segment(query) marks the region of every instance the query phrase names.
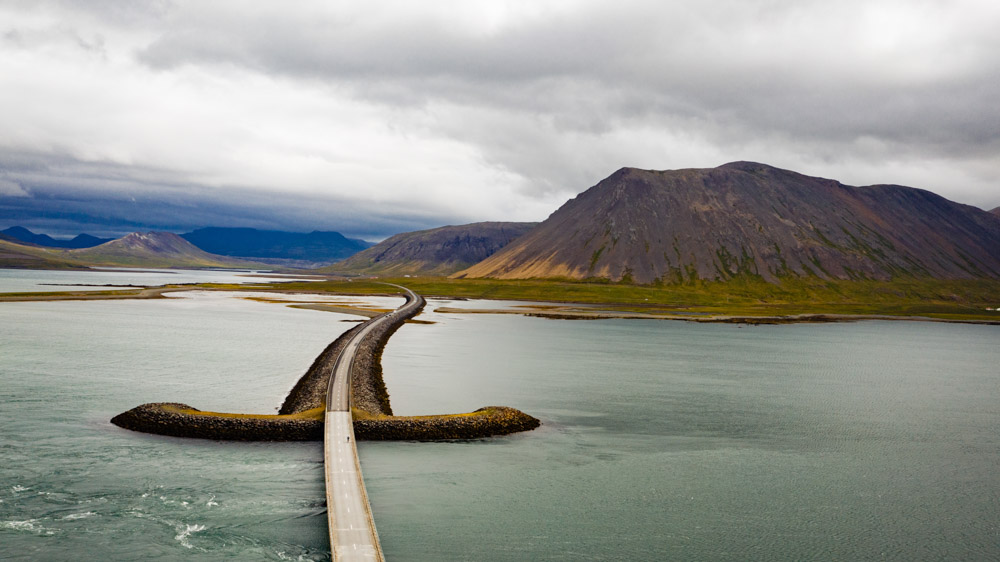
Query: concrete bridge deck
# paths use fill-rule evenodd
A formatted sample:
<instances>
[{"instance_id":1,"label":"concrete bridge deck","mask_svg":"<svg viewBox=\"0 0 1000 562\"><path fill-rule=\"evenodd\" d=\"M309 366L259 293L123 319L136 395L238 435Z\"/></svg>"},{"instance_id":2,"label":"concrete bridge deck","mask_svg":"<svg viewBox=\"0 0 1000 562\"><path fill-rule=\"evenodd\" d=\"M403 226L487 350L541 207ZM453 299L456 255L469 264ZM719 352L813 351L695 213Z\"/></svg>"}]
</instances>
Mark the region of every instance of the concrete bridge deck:
<instances>
[{"instance_id":1,"label":"concrete bridge deck","mask_svg":"<svg viewBox=\"0 0 1000 562\"><path fill-rule=\"evenodd\" d=\"M330 540L333 561L380 561L384 560L364 485L356 447L351 409L351 374L353 362L361 344L375 329L387 323L402 322L424 303L422 297L405 287L395 286L406 291L407 302L396 310L369 320L344 348L333 367L327 394L324 435L324 455L327 505Z\"/></svg>"}]
</instances>

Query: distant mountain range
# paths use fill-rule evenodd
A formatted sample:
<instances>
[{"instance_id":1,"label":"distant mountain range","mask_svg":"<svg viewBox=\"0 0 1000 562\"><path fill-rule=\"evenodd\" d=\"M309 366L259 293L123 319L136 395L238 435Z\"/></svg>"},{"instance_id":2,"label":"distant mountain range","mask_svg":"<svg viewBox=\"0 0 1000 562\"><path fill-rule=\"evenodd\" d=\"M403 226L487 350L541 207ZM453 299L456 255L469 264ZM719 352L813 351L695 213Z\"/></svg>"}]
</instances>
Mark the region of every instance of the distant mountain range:
<instances>
[{"instance_id":1,"label":"distant mountain range","mask_svg":"<svg viewBox=\"0 0 1000 562\"><path fill-rule=\"evenodd\" d=\"M337 232L322 232L300 233L237 228L208 227L180 235L184 239L205 252L280 266L310 268L328 264L348 257L371 246L370 242L347 238ZM3 230L1 234L6 240L49 248L78 249L95 247L113 240L99 238L86 234L81 234L70 240L55 239L45 234L37 234L23 227L15 226Z\"/></svg>"},{"instance_id":2,"label":"distant mountain range","mask_svg":"<svg viewBox=\"0 0 1000 562\"><path fill-rule=\"evenodd\" d=\"M161 232L133 233L91 248L71 249L47 248L18 241L0 240L0 267L61 269L97 266L182 268L229 268L264 267L263 264L210 254L199 249L176 234Z\"/></svg>"},{"instance_id":3,"label":"distant mountain range","mask_svg":"<svg viewBox=\"0 0 1000 562\"><path fill-rule=\"evenodd\" d=\"M270 263L278 263L291 266L310 267L329 263L349 257L373 245L363 240L347 238L337 232L316 231L308 233L298 233L279 231L258 230L250 228L230 228L210 227L199 229L180 236L201 249L214 254L257 260L266 260Z\"/></svg>"},{"instance_id":4,"label":"distant mountain range","mask_svg":"<svg viewBox=\"0 0 1000 562\"><path fill-rule=\"evenodd\" d=\"M744 277L776 282L783 278L812 276L823 279L890 279L898 277L925 277L943 279L1000 278L1000 216L973 207L952 202L928 191L893 185L856 187L751 162L735 162L715 168L654 171L624 168L569 201L533 230L455 277L606 279L642 283L681 283L699 280L726 280Z\"/></svg>"},{"instance_id":5,"label":"distant mountain range","mask_svg":"<svg viewBox=\"0 0 1000 562\"><path fill-rule=\"evenodd\" d=\"M354 273L386 275L447 275L468 267L485 259L534 227L538 223L502 222L482 222L456 226L448 226L427 230L398 234L345 260L323 269L329 272Z\"/></svg>"},{"instance_id":6,"label":"distant mountain range","mask_svg":"<svg viewBox=\"0 0 1000 562\"><path fill-rule=\"evenodd\" d=\"M205 228L181 236L165 233L136 233L89 248L63 249L50 247L60 242L15 226L0 233L0 267L78 267L100 265L151 267L261 267L258 261L311 267L341 259L321 272L384 275L449 275L461 278L567 278L667 284L752 279L776 282L794 277L833 280L888 280L900 278L964 279L1000 279L1000 208L987 211L956 203L924 190L894 185L857 187L752 162L735 162L715 168L657 171L623 168L563 205L542 223L477 223L398 234L372 247L364 241L348 239L335 232L294 233L230 228ZM75 244L90 244L96 238L80 235Z\"/></svg>"},{"instance_id":7,"label":"distant mountain range","mask_svg":"<svg viewBox=\"0 0 1000 562\"><path fill-rule=\"evenodd\" d=\"M72 249L87 248L95 246L111 241L113 239L103 239L84 233L80 234L69 240L64 240L56 239L44 234L36 234L25 228L19 226L15 226L3 230L2 233L14 240L46 247Z\"/></svg>"}]
</instances>

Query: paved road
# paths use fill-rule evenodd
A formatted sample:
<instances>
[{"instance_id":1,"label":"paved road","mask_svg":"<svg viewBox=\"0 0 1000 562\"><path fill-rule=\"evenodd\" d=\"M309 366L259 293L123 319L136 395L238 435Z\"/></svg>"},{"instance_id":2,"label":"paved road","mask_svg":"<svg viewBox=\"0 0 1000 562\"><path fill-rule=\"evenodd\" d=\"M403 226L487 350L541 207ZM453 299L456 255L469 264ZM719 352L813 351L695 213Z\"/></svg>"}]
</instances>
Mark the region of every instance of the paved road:
<instances>
[{"instance_id":1,"label":"paved road","mask_svg":"<svg viewBox=\"0 0 1000 562\"><path fill-rule=\"evenodd\" d=\"M334 560L341 561L369 560L384 561L365 489L356 450L352 416L350 409L350 373L354 358L361 343L370 332L383 323L390 322L420 306L424 300L406 287L395 286L407 292L407 303L396 310L368 321L346 346L335 363L328 390L324 438L327 506L331 548Z\"/></svg>"}]
</instances>

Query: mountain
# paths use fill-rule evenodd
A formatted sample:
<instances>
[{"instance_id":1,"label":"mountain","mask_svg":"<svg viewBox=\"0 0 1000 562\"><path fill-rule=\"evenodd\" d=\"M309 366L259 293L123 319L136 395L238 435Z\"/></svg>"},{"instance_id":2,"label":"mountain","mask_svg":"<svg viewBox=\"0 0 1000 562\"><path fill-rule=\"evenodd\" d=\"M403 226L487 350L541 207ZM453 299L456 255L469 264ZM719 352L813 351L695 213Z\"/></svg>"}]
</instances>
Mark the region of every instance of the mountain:
<instances>
[{"instance_id":1,"label":"mountain","mask_svg":"<svg viewBox=\"0 0 1000 562\"><path fill-rule=\"evenodd\" d=\"M93 247L110 241L112 239L103 239L84 233L80 234L69 240L58 240L44 234L37 234L25 228L19 226L15 226L2 231L3 234L20 241L46 247L73 249Z\"/></svg>"},{"instance_id":2,"label":"mountain","mask_svg":"<svg viewBox=\"0 0 1000 562\"><path fill-rule=\"evenodd\" d=\"M955 203L927 191L894 185L856 187L752 162L735 162L715 168L654 171L624 168L566 203L532 231L480 263L454 275L458 277L531 278L601 278L647 283L672 283L752 277L774 282L784 277L813 276L824 279L890 279L902 276L950 279L1000 277L1000 218L974 207Z\"/></svg>"},{"instance_id":3,"label":"mountain","mask_svg":"<svg viewBox=\"0 0 1000 562\"><path fill-rule=\"evenodd\" d=\"M538 223L498 222L483 222L457 226L446 226L438 228L395 235L378 244L326 269L330 271L387 275L448 275L485 259L534 227Z\"/></svg>"},{"instance_id":4,"label":"mountain","mask_svg":"<svg viewBox=\"0 0 1000 562\"><path fill-rule=\"evenodd\" d=\"M114 240L109 238L108 239L96 237L82 232L67 242L65 242L65 248L78 249L93 247Z\"/></svg>"},{"instance_id":5,"label":"mountain","mask_svg":"<svg viewBox=\"0 0 1000 562\"><path fill-rule=\"evenodd\" d=\"M337 232L314 231L309 234L278 231L268 231L249 228L232 228L211 227L199 229L180 236L201 249L214 254L252 259L285 260L295 260L300 266L328 263L346 258L373 245L365 241L347 238Z\"/></svg>"},{"instance_id":6,"label":"mountain","mask_svg":"<svg viewBox=\"0 0 1000 562\"><path fill-rule=\"evenodd\" d=\"M0 231L0 241L4 241L9 242L20 245L29 246L37 246L35 244L21 240L13 236L9 235L4 232Z\"/></svg>"},{"instance_id":7,"label":"mountain","mask_svg":"<svg viewBox=\"0 0 1000 562\"><path fill-rule=\"evenodd\" d=\"M995 215L1000 216L1000 207L997 207L989 211L990 213Z\"/></svg>"},{"instance_id":8,"label":"mountain","mask_svg":"<svg viewBox=\"0 0 1000 562\"><path fill-rule=\"evenodd\" d=\"M7 235L0 234L0 268L54 269L81 269L85 266L62 259L52 251L39 246L23 242Z\"/></svg>"},{"instance_id":9,"label":"mountain","mask_svg":"<svg viewBox=\"0 0 1000 562\"><path fill-rule=\"evenodd\" d=\"M204 267L251 267L261 265L208 253L196 247L176 234L164 232L154 232L140 233L136 232L92 248L65 251L61 255L72 261L89 265L104 265L146 267L177 267L181 268Z\"/></svg>"}]
</instances>

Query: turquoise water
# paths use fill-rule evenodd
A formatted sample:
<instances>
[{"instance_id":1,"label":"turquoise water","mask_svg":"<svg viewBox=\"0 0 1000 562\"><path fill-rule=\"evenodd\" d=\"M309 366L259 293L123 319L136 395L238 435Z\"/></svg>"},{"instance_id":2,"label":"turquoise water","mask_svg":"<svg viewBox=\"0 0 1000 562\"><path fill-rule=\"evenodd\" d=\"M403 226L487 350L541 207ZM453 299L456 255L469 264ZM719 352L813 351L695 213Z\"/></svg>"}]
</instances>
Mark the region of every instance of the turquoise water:
<instances>
[{"instance_id":1,"label":"turquoise water","mask_svg":"<svg viewBox=\"0 0 1000 562\"><path fill-rule=\"evenodd\" d=\"M387 557L410 560L979 560L1000 558L1000 373L1000 327L903 322L737 327L732 325L647 321L559 321L512 316L444 315L436 325L409 325L393 337L383 359L396 414L466 411L492 403L510 404L540 417L545 425L536 432L474 443L388 444L361 448L367 486Z\"/></svg>"},{"instance_id":2,"label":"turquoise water","mask_svg":"<svg viewBox=\"0 0 1000 562\"><path fill-rule=\"evenodd\" d=\"M487 440L444 443L361 443L361 460L383 548L389 560L979 560L1000 558L1000 374L1000 327L907 322L872 322L752 327L649 321L560 321L504 315L434 314L445 302L432 300L424 317L435 324L407 324L392 337L382 360L396 414L460 412L492 404L515 406L544 420L535 432ZM291 386L326 344L351 325L345 316L208 295L192 295L181 300L0 303L0 559L33 560L117 559L214 560L328 560L321 444L251 444L203 442L143 435L115 428L106 421L121 410L149 401L182 401L203 409L273 412Z\"/></svg>"}]
</instances>

